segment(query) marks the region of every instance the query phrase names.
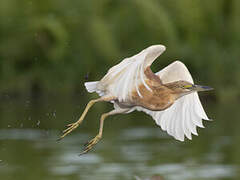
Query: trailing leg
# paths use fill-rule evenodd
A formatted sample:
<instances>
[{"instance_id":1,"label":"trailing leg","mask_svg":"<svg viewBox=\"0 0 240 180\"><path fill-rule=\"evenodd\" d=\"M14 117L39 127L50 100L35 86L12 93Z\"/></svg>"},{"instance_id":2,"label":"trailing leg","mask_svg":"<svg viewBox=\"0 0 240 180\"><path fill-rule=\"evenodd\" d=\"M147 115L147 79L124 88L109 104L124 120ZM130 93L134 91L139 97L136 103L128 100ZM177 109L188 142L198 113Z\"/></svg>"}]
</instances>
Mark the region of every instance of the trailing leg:
<instances>
[{"instance_id":1,"label":"trailing leg","mask_svg":"<svg viewBox=\"0 0 240 180\"><path fill-rule=\"evenodd\" d=\"M91 140L90 141L86 143L84 150L80 155L84 154L91 150L93 147L93 146L97 144L102 137L104 122L105 118L111 115L123 113L129 110L130 109L116 109L114 110L113 110L107 113L102 114L101 118L100 119L100 125L98 134Z\"/></svg>"}]
</instances>

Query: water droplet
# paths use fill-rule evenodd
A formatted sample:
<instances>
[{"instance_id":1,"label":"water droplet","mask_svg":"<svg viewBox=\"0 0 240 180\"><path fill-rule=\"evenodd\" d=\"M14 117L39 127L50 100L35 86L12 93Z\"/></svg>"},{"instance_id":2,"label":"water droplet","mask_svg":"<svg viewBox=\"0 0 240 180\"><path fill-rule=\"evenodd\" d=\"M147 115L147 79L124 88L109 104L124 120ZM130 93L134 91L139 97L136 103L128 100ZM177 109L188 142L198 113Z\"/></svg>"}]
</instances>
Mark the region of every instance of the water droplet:
<instances>
[{"instance_id":1,"label":"water droplet","mask_svg":"<svg viewBox=\"0 0 240 180\"><path fill-rule=\"evenodd\" d=\"M38 119L37 126L39 126L41 122L40 123L40 119L39 121Z\"/></svg>"},{"instance_id":2,"label":"water droplet","mask_svg":"<svg viewBox=\"0 0 240 180\"><path fill-rule=\"evenodd\" d=\"M53 117L56 117L56 111L53 112Z\"/></svg>"}]
</instances>

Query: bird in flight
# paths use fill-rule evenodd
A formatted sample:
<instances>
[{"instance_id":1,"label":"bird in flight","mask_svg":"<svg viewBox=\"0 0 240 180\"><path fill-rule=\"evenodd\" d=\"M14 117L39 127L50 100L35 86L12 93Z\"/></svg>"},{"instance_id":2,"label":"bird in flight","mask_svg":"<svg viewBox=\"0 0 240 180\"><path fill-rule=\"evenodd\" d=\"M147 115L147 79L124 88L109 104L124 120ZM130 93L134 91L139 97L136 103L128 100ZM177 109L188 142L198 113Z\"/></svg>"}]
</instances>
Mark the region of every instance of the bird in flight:
<instances>
[{"instance_id":1,"label":"bird in flight","mask_svg":"<svg viewBox=\"0 0 240 180\"><path fill-rule=\"evenodd\" d=\"M100 125L98 134L91 140L86 143L84 150L81 154L87 153L90 150L97 144L102 137L104 122L105 118L111 115L129 113L136 110L138 111L142 111L150 115L161 128L176 139L184 142L185 135L188 139L192 139L192 134L197 135L196 127L203 127L202 123L202 119L209 120L202 106L197 92L212 90L212 88L207 86L195 85L193 81L192 77L187 68L181 61L175 61L163 69L156 73L153 73L150 68L151 65L157 57L161 55L167 48L163 45L152 45L134 56L124 59L118 64L109 69L107 73L100 81L86 82L85 86L88 92L98 92L100 98L89 101L84 111L78 121L67 125L67 129L63 130L63 135L58 139L61 139L70 133L80 125L85 117L90 107L97 102L105 101L113 103L114 107L112 111L102 114L100 120Z\"/></svg>"}]
</instances>

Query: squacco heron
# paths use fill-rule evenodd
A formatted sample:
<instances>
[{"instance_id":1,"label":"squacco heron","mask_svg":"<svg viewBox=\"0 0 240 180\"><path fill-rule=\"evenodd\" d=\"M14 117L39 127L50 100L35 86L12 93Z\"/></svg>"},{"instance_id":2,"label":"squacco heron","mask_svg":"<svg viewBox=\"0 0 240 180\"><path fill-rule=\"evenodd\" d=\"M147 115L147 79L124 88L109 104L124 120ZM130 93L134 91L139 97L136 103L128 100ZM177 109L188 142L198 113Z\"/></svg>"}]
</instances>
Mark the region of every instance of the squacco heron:
<instances>
[{"instance_id":1,"label":"squacco heron","mask_svg":"<svg viewBox=\"0 0 240 180\"><path fill-rule=\"evenodd\" d=\"M209 120L202 106L198 96L198 91L205 91L212 90L212 88L194 84L192 77L185 65L179 61L175 61L157 73L153 73L150 68L150 67L154 60L164 52L166 48L162 45L153 45L143 50L138 54L123 60L118 64L109 69L106 75L99 81L85 83L86 88L90 93L95 92L99 93L100 98L92 100L88 103L84 111L76 123L69 124L67 129L63 131L63 135L59 138L61 139L70 133L80 125L85 117L90 107L97 102L105 101L113 103L114 107L112 111L102 114L100 120L100 125L98 134L86 144L84 150L81 154L87 153L90 150L97 144L102 137L104 122L105 118L111 115L123 113L129 113L135 110L144 112L150 115L161 128L176 139L184 142L184 135L189 139L192 139L191 134L197 135L196 126L203 127L202 123L202 119Z\"/></svg>"}]
</instances>

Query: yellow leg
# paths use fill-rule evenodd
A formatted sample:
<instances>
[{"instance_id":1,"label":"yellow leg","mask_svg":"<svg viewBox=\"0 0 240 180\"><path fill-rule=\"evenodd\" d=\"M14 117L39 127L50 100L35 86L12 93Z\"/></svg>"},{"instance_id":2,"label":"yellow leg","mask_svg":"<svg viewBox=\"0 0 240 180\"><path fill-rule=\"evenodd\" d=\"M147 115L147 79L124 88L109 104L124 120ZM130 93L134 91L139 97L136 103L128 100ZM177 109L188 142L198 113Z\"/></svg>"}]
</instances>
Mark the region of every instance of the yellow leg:
<instances>
[{"instance_id":1,"label":"yellow leg","mask_svg":"<svg viewBox=\"0 0 240 180\"><path fill-rule=\"evenodd\" d=\"M89 102L86 107L84 111L80 117L79 120L73 123L67 125L68 128L63 131L63 135L59 137L61 138L57 139L60 140L64 138L64 137L70 133L80 125L85 117L88 111L96 102L105 101L110 101L114 99L111 97L102 97L97 99L96 99L89 101Z\"/></svg>"},{"instance_id":2,"label":"yellow leg","mask_svg":"<svg viewBox=\"0 0 240 180\"><path fill-rule=\"evenodd\" d=\"M91 140L86 143L85 147L83 152L79 154L81 155L86 153L92 149L94 145L96 145L102 137L104 122L105 118L111 115L122 113L123 113L129 110L130 109L116 109L114 110L113 110L107 113L102 114L101 118L100 119L100 125L98 134Z\"/></svg>"}]
</instances>

